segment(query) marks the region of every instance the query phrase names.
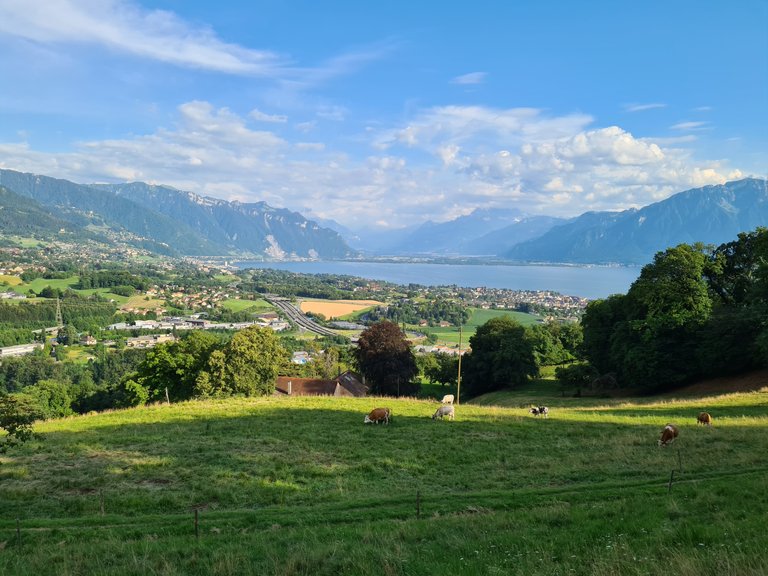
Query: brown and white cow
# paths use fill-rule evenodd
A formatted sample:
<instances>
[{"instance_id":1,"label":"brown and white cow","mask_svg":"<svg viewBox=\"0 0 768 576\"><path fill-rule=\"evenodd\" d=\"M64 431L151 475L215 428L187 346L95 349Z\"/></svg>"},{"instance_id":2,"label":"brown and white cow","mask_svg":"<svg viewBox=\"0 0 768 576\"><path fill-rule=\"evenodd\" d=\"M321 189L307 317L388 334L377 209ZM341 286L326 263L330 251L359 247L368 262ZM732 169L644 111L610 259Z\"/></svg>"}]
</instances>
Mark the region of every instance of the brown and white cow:
<instances>
[{"instance_id":1,"label":"brown and white cow","mask_svg":"<svg viewBox=\"0 0 768 576\"><path fill-rule=\"evenodd\" d=\"M370 413L365 416L364 420L364 424L372 423L377 424L381 423L388 424L391 418L391 408L374 408Z\"/></svg>"},{"instance_id":2,"label":"brown and white cow","mask_svg":"<svg viewBox=\"0 0 768 576\"><path fill-rule=\"evenodd\" d=\"M658 446L663 446L667 445L671 443L677 438L678 434L678 430L676 426L672 424L667 424L662 431L661 436L658 442Z\"/></svg>"},{"instance_id":3,"label":"brown and white cow","mask_svg":"<svg viewBox=\"0 0 768 576\"><path fill-rule=\"evenodd\" d=\"M697 423L702 425L711 426L712 424L712 418L710 414L706 412L702 412L698 415L697 419Z\"/></svg>"}]
</instances>

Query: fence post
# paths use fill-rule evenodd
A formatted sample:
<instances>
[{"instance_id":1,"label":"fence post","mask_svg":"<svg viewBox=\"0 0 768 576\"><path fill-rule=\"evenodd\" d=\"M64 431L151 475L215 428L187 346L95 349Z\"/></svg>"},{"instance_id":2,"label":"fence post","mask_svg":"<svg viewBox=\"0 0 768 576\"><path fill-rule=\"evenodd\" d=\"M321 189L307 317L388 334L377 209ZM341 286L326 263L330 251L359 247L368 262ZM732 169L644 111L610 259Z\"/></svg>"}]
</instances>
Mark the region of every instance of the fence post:
<instances>
[{"instance_id":1,"label":"fence post","mask_svg":"<svg viewBox=\"0 0 768 576\"><path fill-rule=\"evenodd\" d=\"M20 548L21 544L20 523L20 520L17 516L16 523L17 540L17 544Z\"/></svg>"},{"instance_id":2,"label":"fence post","mask_svg":"<svg viewBox=\"0 0 768 576\"><path fill-rule=\"evenodd\" d=\"M668 485L668 493L672 492L671 491L673 480L674 474L674 470L672 470L671 473Z\"/></svg>"},{"instance_id":3,"label":"fence post","mask_svg":"<svg viewBox=\"0 0 768 576\"><path fill-rule=\"evenodd\" d=\"M105 503L103 489L100 489L99 492L100 515L103 516L105 515Z\"/></svg>"},{"instance_id":4,"label":"fence post","mask_svg":"<svg viewBox=\"0 0 768 576\"><path fill-rule=\"evenodd\" d=\"M199 541L199 519L198 517L199 511L196 507L194 510L194 521L195 536Z\"/></svg>"}]
</instances>

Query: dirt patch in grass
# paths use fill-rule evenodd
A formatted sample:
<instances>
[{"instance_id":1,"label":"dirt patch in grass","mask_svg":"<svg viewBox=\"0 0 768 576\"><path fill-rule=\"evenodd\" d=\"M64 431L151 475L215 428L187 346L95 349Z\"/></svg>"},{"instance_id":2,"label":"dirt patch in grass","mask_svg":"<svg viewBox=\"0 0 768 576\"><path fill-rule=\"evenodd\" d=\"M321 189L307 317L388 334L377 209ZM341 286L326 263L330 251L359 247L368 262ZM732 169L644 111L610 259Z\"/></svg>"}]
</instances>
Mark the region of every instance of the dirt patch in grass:
<instances>
[{"instance_id":1,"label":"dirt patch in grass","mask_svg":"<svg viewBox=\"0 0 768 576\"><path fill-rule=\"evenodd\" d=\"M676 390L676 394L712 394L721 393L758 391L764 388L768 389L768 369L764 369L740 375L719 377L701 381Z\"/></svg>"}]
</instances>

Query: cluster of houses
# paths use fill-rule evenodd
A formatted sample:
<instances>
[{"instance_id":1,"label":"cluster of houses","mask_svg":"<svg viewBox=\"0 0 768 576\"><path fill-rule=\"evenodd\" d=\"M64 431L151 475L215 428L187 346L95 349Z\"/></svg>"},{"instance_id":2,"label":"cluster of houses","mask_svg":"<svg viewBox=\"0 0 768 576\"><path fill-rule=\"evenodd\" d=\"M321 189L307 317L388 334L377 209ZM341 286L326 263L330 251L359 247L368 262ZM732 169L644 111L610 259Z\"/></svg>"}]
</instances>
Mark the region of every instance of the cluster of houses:
<instances>
[{"instance_id":1,"label":"cluster of houses","mask_svg":"<svg viewBox=\"0 0 768 576\"><path fill-rule=\"evenodd\" d=\"M17 293L9 290L9 291L0 292L0 299L7 300L17 300L26 299L26 295Z\"/></svg>"},{"instance_id":2,"label":"cluster of houses","mask_svg":"<svg viewBox=\"0 0 768 576\"><path fill-rule=\"evenodd\" d=\"M192 330L196 329L213 330L240 330L255 325L270 328L275 331L281 331L289 329L290 325L271 312L259 316L256 320L246 322L224 323L212 322L198 314L188 317L166 317L156 320L137 320L130 322L120 322L107 326L106 330L130 330L137 329L160 330Z\"/></svg>"}]
</instances>

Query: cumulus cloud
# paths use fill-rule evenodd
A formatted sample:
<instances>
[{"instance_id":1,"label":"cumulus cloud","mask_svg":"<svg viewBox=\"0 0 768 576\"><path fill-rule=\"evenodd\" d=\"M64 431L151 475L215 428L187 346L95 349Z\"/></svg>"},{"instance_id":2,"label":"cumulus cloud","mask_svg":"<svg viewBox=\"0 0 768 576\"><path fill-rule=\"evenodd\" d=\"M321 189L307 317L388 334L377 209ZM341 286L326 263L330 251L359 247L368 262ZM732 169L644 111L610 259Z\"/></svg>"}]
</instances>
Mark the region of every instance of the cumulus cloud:
<instances>
[{"instance_id":1,"label":"cumulus cloud","mask_svg":"<svg viewBox=\"0 0 768 576\"><path fill-rule=\"evenodd\" d=\"M201 100L179 105L174 124L131 138L82 142L66 153L37 152L24 142L0 144L0 166L84 182L142 180L225 199L250 202L263 200L277 207L306 210L313 217L334 219L354 229L381 225L393 228L456 217L479 207L515 207L528 212L572 217L588 210L613 210L646 205L683 190L738 177L739 173L725 164L694 162L688 150L634 135L618 126L593 127L591 117L581 114L555 116L536 109L502 109L449 106L422 110L402 126L370 128L358 135L350 151L319 138L308 141L302 132L264 130L260 113L243 116ZM272 122L268 128L283 128L282 123ZM371 147L360 145L365 138Z\"/></svg>"}]
</instances>

